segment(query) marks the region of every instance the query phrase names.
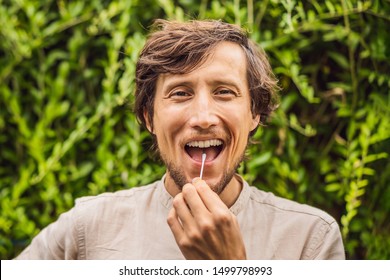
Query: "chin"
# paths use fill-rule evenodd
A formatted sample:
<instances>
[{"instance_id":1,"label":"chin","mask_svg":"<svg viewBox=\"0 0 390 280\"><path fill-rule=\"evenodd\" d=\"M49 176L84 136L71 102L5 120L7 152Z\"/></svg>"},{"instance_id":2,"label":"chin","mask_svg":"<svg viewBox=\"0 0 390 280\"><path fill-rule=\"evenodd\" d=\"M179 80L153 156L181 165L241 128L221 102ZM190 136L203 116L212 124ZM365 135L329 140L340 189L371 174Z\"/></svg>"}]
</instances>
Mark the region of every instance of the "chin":
<instances>
[{"instance_id":1,"label":"chin","mask_svg":"<svg viewBox=\"0 0 390 280\"><path fill-rule=\"evenodd\" d=\"M209 185L212 190L218 194L222 193L222 192L231 181L235 173L235 172L226 173L228 172L224 173L220 176L222 177L209 179L205 178L203 179L206 181L207 185Z\"/></svg>"}]
</instances>

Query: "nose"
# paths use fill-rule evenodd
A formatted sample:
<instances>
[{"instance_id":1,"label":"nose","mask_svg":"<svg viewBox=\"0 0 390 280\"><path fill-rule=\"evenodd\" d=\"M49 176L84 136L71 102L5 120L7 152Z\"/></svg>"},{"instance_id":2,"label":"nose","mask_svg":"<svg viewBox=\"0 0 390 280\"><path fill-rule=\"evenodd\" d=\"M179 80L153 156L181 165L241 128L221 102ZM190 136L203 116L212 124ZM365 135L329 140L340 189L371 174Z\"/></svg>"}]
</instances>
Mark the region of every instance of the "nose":
<instances>
[{"instance_id":1,"label":"nose","mask_svg":"<svg viewBox=\"0 0 390 280\"><path fill-rule=\"evenodd\" d=\"M216 105L212 98L209 94L199 94L192 100L191 113L190 111L191 116L189 120L189 124L191 127L203 129L207 129L211 127L215 126L219 123L219 119L216 113Z\"/></svg>"}]
</instances>

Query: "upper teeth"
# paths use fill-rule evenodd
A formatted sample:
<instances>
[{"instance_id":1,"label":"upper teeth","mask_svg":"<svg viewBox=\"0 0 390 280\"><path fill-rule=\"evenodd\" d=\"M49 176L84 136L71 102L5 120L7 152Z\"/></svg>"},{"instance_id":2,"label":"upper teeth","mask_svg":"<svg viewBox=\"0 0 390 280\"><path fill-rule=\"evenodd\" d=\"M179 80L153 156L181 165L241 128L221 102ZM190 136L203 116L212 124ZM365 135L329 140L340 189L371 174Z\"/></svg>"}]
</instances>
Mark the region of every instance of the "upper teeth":
<instances>
[{"instance_id":1,"label":"upper teeth","mask_svg":"<svg viewBox=\"0 0 390 280\"><path fill-rule=\"evenodd\" d=\"M192 141L187 144L188 146L192 147L207 148L211 146L218 146L223 144L224 143L220 140L214 139L214 140L196 141Z\"/></svg>"}]
</instances>

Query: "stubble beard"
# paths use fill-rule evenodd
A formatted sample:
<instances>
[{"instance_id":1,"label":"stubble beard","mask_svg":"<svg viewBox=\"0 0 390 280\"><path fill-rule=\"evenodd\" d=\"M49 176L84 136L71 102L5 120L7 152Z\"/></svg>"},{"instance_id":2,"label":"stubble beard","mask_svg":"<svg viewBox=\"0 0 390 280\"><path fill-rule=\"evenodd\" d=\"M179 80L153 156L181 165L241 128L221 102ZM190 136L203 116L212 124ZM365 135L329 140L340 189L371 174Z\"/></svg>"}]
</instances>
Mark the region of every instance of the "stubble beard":
<instances>
[{"instance_id":1,"label":"stubble beard","mask_svg":"<svg viewBox=\"0 0 390 280\"><path fill-rule=\"evenodd\" d=\"M221 194L236 173L239 166L243 160L245 156L245 149L242 154L234 164L232 168L223 171L222 178L215 184L209 185L212 190L218 194ZM168 172L180 191L184 185L191 182L186 178L185 174L180 167L171 161L168 161L163 154L160 153L160 156L165 164Z\"/></svg>"}]
</instances>

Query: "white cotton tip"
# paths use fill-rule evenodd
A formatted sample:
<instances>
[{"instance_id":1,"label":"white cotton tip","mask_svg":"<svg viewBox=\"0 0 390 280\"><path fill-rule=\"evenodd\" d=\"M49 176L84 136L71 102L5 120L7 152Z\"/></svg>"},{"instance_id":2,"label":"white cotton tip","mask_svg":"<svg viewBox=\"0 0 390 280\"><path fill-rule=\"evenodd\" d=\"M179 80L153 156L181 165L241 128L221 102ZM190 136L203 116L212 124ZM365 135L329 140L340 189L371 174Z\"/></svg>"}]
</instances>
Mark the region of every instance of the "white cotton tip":
<instances>
[{"instance_id":1,"label":"white cotton tip","mask_svg":"<svg viewBox=\"0 0 390 280\"><path fill-rule=\"evenodd\" d=\"M206 154L204 151L202 154L202 161L200 173L200 179L202 179L204 167L204 165L206 158Z\"/></svg>"}]
</instances>

